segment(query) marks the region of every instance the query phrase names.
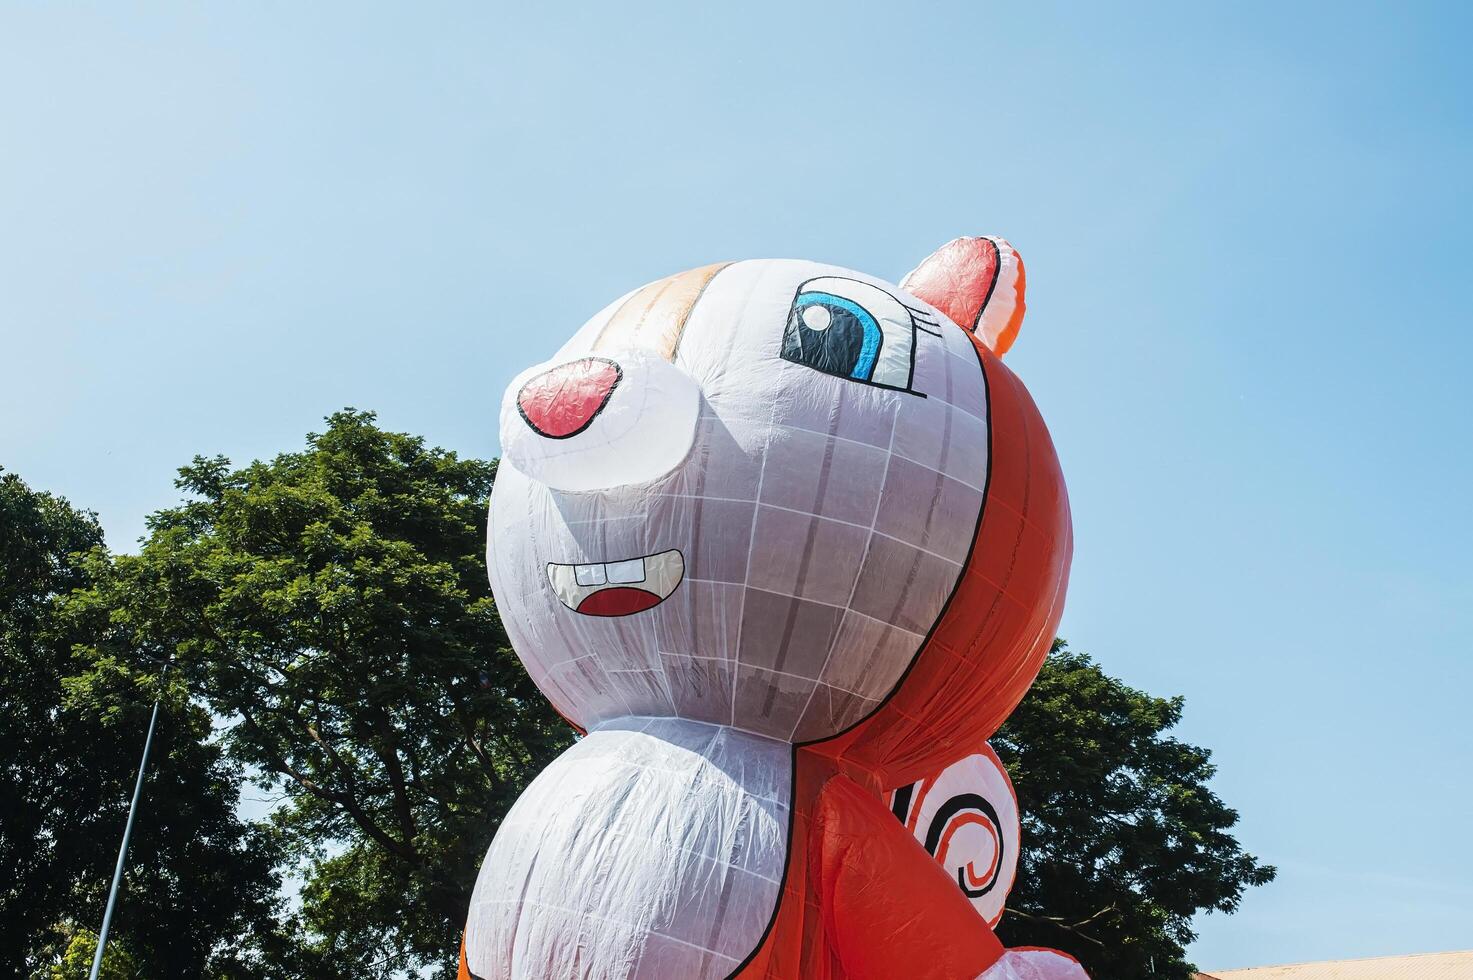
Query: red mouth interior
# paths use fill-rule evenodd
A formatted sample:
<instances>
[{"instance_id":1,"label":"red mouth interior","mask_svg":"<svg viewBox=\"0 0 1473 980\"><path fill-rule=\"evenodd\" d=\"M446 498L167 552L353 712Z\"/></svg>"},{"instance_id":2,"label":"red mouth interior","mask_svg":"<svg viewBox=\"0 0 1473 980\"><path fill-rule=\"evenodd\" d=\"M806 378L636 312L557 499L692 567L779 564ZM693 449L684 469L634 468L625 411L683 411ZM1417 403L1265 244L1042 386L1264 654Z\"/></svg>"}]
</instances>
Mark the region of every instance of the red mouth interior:
<instances>
[{"instance_id":1,"label":"red mouth interior","mask_svg":"<svg viewBox=\"0 0 1473 980\"><path fill-rule=\"evenodd\" d=\"M663 600L657 595L642 589L621 586L602 589L591 594L581 602L576 611L580 614L598 616L623 616L639 612L659 604Z\"/></svg>"}]
</instances>

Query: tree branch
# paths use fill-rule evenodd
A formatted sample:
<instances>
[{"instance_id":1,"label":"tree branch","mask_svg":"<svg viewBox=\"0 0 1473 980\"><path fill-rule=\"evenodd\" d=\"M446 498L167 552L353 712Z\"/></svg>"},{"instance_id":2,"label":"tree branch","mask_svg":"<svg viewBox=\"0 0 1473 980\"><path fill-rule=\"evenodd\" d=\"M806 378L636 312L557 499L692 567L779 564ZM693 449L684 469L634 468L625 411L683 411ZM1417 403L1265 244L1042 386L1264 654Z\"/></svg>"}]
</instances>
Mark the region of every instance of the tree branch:
<instances>
[{"instance_id":1,"label":"tree branch","mask_svg":"<svg viewBox=\"0 0 1473 980\"><path fill-rule=\"evenodd\" d=\"M388 715L381 706L374 705L368 711L384 749L374 748L384 763L393 791L395 811L405 840L410 843L418 834L411 803L407 793L405 776L399 757L397 745L398 739Z\"/></svg>"},{"instance_id":2,"label":"tree branch","mask_svg":"<svg viewBox=\"0 0 1473 980\"><path fill-rule=\"evenodd\" d=\"M278 754L269 748L267 734L247 709L241 708L243 722L255 737L256 746L270 761L277 771L289 777L313 795L323 800L340 806L369 837L397 856L416 864L420 863L420 856L414 848L396 840L375 823L352 796L329 789L298 770Z\"/></svg>"},{"instance_id":3,"label":"tree branch","mask_svg":"<svg viewBox=\"0 0 1473 980\"><path fill-rule=\"evenodd\" d=\"M1052 926L1071 933L1082 939L1102 948L1106 945L1101 941L1083 932L1083 927L1092 924L1108 914L1118 910L1112 904L1083 919L1072 922L1063 917L1036 915L1011 907L1005 908L1005 913L1032 923Z\"/></svg>"}]
</instances>

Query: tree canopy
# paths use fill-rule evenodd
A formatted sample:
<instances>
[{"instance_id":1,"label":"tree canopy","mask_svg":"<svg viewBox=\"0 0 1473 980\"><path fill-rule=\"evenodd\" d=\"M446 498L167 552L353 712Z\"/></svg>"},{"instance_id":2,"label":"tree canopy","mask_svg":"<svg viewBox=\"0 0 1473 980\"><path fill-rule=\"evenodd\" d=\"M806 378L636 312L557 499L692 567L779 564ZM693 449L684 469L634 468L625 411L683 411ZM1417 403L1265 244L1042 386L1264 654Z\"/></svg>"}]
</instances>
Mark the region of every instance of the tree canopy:
<instances>
[{"instance_id":1,"label":"tree canopy","mask_svg":"<svg viewBox=\"0 0 1473 980\"><path fill-rule=\"evenodd\" d=\"M148 714L155 697L166 705L118 916L113 976L369 978L420 972L449 978L478 865L501 819L524 787L574 737L524 673L499 622L485 572L486 503L497 468L380 428L371 413L343 410L301 450L237 468L221 457L198 457L178 474L184 502L155 514L138 554L108 555L94 517L0 474L0 495L0 864L16 871L0 888L0 970L50 980L72 977L91 950ZM1000 933L1007 944L1055 946L1075 954L1099 977L1188 978L1192 917L1201 910L1233 911L1246 889L1274 876L1231 837L1237 815L1211 792L1209 752L1171 737L1184 704L1134 690L1059 643L1035 685L992 743L1012 774L1023 810L1025 850ZM234 804L247 779L281 799L268 822L242 824ZM285 874L300 878L299 899L286 904L279 888Z\"/></svg>"},{"instance_id":2,"label":"tree canopy","mask_svg":"<svg viewBox=\"0 0 1473 980\"><path fill-rule=\"evenodd\" d=\"M1208 750L1184 743L1167 734L1180 721L1184 699L1152 697L1108 675L1086 655L1057 640L1033 687L991 742L1013 778L1024 824L1018 879L998 932L1006 944L1058 947L1076 956L1098 978L1138 976L1190 980L1194 972L1184 949L1194 938L1192 916L1203 910L1234 912L1246 888L1271 882L1276 871L1245 852L1229 832L1238 818L1207 786L1214 771Z\"/></svg>"},{"instance_id":3,"label":"tree canopy","mask_svg":"<svg viewBox=\"0 0 1473 980\"><path fill-rule=\"evenodd\" d=\"M119 656L171 657L196 696L230 724L224 739L233 755L286 797L274 818L303 873L302 914L323 969L361 977L446 962L457 940L478 866L499 821L529 779L573 737L522 670L496 615L485 569L486 506L495 465L426 447L420 438L383 431L368 413L345 411L329 417L326 432L309 436L307 449L233 470L226 460L197 458L180 472L179 484L193 499L151 517L149 537L137 555L117 557L86 599L112 611Z\"/></svg>"},{"instance_id":4,"label":"tree canopy","mask_svg":"<svg viewBox=\"0 0 1473 980\"><path fill-rule=\"evenodd\" d=\"M156 668L141 675L100 649L109 627L108 610L74 600L109 568L96 519L52 495L32 491L14 474L0 474L0 866L7 870L0 888L0 974L48 976L67 961L92 955L78 929L100 923L150 710L156 696L165 702L154 745L154 767L131 847L132 859L115 922L116 970L134 963L142 975L167 979L239 974L259 961L261 946L276 929L280 855L269 829L243 824L235 815L241 769L212 739L209 713L183 697L182 687L158 684Z\"/></svg>"}]
</instances>

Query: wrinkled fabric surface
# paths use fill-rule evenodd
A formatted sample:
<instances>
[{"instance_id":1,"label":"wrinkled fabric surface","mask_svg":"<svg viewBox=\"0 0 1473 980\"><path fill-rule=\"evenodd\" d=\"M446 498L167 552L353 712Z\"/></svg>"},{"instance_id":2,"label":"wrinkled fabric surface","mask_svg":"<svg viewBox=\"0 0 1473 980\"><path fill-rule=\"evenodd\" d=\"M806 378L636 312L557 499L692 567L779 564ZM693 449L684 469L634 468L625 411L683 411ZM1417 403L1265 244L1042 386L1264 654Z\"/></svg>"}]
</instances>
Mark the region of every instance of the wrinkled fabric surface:
<instances>
[{"instance_id":1,"label":"wrinkled fabric surface","mask_svg":"<svg viewBox=\"0 0 1473 980\"><path fill-rule=\"evenodd\" d=\"M786 858L789 814L790 748L784 744L724 727L676 719L625 719L598 727L539 775L515 804L494 840L473 894L466 937L466 957L486 978L604 976L708 978L728 976L757 944L774 910Z\"/></svg>"},{"instance_id":2,"label":"wrinkled fabric surface","mask_svg":"<svg viewBox=\"0 0 1473 980\"><path fill-rule=\"evenodd\" d=\"M706 265L635 290L599 312L546 362L528 368L508 387L501 414L503 456L491 502L487 558L498 609L516 651L544 695L586 737L541 773L510 813L486 854L466 924L463 978L965 977L1032 978L1055 963L1042 953L1004 953L989 928L1011 877L1008 802L981 746L1019 701L1046 654L1063 607L1072 541L1067 495L1049 434L1026 389L997 356L1015 338L1024 308L1022 261L1003 239L957 239L920 265L903 288L842 268L786 259ZM893 813L894 789L915 784L915 817Z\"/></svg>"},{"instance_id":3,"label":"wrinkled fabric surface","mask_svg":"<svg viewBox=\"0 0 1473 980\"><path fill-rule=\"evenodd\" d=\"M1067 955L1053 950L1027 949L1008 950L995 965L981 975L977 980L1089 980L1088 975L1078 961Z\"/></svg>"}]
</instances>

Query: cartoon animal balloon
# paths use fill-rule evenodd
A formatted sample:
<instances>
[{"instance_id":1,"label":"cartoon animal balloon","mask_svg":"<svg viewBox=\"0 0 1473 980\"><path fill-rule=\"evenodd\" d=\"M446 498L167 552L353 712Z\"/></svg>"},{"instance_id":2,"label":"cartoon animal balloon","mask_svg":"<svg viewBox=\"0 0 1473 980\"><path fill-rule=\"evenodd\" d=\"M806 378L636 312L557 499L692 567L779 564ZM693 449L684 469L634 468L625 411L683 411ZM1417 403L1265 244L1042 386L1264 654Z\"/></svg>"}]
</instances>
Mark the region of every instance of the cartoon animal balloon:
<instances>
[{"instance_id":1,"label":"cartoon animal balloon","mask_svg":"<svg viewBox=\"0 0 1473 980\"><path fill-rule=\"evenodd\" d=\"M956 879L891 812L892 789L923 781L975 753L1021 698L1047 652L1062 610L1072 543L1068 501L1051 440L1029 394L1000 358L1015 338L1024 312L1024 271L1016 252L1001 238L964 238L941 247L897 287L867 275L801 260L744 261L696 268L629 292L593 317L550 359L514 379L501 410L502 460L491 504L487 563L502 619L525 668L557 710L586 734L529 785L491 842L473 894L462 951L461 977L501 978L1055 978L1084 976L1072 959L1046 951L1006 951ZM947 843L964 851L970 823ZM974 883L997 870L970 863Z\"/></svg>"}]
</instances>

